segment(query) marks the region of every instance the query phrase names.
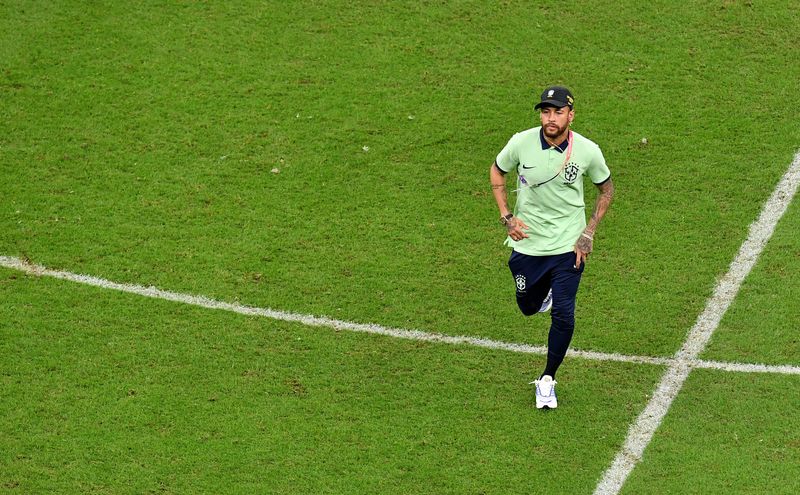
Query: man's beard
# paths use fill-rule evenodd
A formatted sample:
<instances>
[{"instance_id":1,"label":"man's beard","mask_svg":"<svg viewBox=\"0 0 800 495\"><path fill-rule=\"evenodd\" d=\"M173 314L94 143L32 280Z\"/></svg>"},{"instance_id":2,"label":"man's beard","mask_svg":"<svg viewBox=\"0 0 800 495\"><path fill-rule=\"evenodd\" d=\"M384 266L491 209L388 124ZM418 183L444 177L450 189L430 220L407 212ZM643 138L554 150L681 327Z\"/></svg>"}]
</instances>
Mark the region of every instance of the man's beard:
<instances>
[{"instance_id":1,"label":"man's beard","mask_svg":"<svg viewBox=\"0 0 800 495\"><path fill-rule=\"evenodd\" d=\"M568 124L562 127L558 126L554 124L557 130L552 130L552 128L548 125L543 128L544 133L547 138L553 139L558 137L562 135L567 130Z\"/></svg>"}]
</instances>

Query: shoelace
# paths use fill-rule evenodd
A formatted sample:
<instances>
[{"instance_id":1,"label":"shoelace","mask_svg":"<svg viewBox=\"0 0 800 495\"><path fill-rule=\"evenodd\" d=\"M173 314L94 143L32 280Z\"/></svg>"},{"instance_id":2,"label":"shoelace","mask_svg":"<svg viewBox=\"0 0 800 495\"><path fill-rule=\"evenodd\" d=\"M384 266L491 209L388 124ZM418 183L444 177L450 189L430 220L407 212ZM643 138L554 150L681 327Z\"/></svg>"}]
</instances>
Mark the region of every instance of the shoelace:
<instances>
[{"instance_id":1,"label":"shoelace","mask_svg":"<svg viewBox=\"0 0 800 495\"><path fill-rule=\"evenodd\" d=\"M546 383L550 383L554 385L557 384L557 381L553 380L549 382L544 382L543 380L537 379L528 383L531 384L538 385L540 381L541 382Z\"/></svg>"}]
</instances>

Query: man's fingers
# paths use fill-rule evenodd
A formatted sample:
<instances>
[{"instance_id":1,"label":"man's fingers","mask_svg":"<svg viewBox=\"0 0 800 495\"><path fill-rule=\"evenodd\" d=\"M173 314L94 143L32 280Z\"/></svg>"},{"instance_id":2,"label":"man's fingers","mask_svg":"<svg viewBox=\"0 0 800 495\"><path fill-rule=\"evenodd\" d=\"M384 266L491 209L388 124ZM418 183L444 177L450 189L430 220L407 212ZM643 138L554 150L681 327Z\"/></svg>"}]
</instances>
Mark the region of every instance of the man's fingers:
<instances>
[{"instance_id":1,"label":"man's fingers","mask_svg":"<svg viewBox=\"0 0 800 495\"><path fill-rule=\"evenodd\" d=\"M520 240L524 238L528 238L529 236L524 232L520 229L515 229L515 230L509 233L509 235L512 239L516 241Z\"/></svg>"},{"instance_id":2,"label":"man's fingers","mask_svg":"<svg viewBox=\"0 0 800 495\"><path fill-rule=\"evenodd\" d=\"M527 238L529 237L527 233L525 231L529 230L529 228L523 221L519 220L518 228L522 238Z\"/></svg>"},{"instance_id":3,"label":"man's fingers","mask_svg":"<svg viewBox=\"0 0 800 495\"><path fill-rule=\"evenodd\" d=\"M528 226L521 220L515 217L513 227L509 232L509 236L516 241L529 237L525 230L528 230Z\"/></svg>"},{"instance_id":4,"label":"man's fingers","mask_svg":"<svg viewBox=\"0 0 800 495\"><path fill-rule=\"evenodd\" d=\"M575 247L574 251L576 254L576 260L574 266L575 270L576 269L580 268L581 264L586 262L587 258L588 260L589 253L584 252L576 248Z\"/></svg>"}]
</instances>

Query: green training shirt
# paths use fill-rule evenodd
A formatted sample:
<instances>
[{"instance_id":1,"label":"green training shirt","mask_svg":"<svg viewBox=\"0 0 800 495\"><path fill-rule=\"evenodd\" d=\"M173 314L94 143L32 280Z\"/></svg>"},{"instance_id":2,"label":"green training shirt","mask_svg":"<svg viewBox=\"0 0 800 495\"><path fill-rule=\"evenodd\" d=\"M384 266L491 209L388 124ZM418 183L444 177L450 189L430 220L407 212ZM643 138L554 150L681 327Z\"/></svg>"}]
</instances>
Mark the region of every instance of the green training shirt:
<instances>
[{"instance_id":1,"label":"green training shirt","mask_svg":"<svg viewBox=\"0 0 800 495\"><path fill-rule=\"evenodd\" d=\"M500 170L506 173L516 171L518 191L514 214L528 226L528 237L517 242L507 237L506 244L521 253L536 256L561 254L572 251L576 241L586 226L583 181L584 174L596 185L602 184L610 178L610 172L598 145L576 132L572 132L572 150L568 153L568 139L555 148L545 141L540 126L515 134L495 159Z\"/></svg>"}]
</instances>

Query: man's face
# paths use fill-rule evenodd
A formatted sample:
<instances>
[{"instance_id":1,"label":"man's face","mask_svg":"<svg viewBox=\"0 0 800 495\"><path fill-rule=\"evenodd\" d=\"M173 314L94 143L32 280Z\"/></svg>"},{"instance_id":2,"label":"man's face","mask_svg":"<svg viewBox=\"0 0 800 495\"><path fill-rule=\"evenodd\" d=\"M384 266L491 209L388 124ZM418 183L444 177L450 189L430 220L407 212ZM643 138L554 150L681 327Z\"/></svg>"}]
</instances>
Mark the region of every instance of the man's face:
<instances>
[{"instance_id":1,"label":"man's face","mask_svg":"<svg viewBox=\"0 0 800 495\"><path fill-rule=\"evenodd\" d=\"M542 126L545 136L552 139L561 137L567 131L570 122L574 115L573 111L568 106L557 108L548 106L540 108L540 112Z\"/></svg>"}]
</instances>

